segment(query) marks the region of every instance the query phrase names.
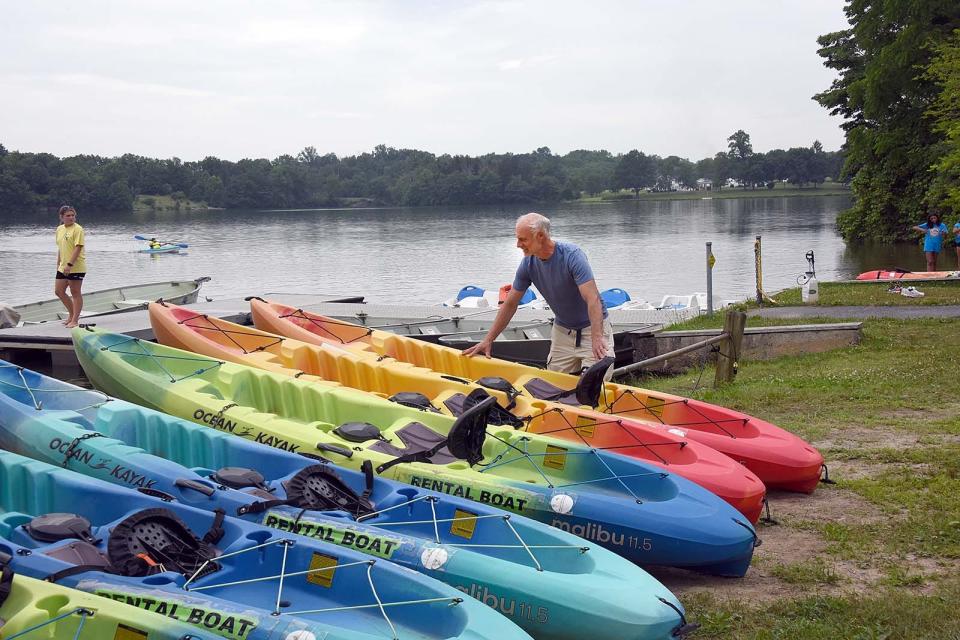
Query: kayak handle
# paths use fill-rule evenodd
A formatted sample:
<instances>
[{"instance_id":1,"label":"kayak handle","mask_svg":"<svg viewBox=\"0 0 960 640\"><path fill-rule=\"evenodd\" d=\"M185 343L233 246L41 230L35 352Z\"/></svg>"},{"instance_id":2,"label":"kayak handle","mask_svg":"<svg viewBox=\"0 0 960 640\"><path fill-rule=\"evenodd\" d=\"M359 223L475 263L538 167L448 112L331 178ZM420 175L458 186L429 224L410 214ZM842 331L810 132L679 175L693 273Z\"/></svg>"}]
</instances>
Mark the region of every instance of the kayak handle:
<instances>
[{"instance_id":1,"label":"kayak handle","mask_svg":"<svg viewBox=\"0 0 960 640\"><path fill-rule=\"evenodd\" d=\"M141 487L136 490L139 492L152 497L158 498L165 502L171 502L175 501L175 497L167 493L157 489L149 488L145 487Z\"/></svg>"},{"instance_id":2,"label":"kayak handle","mask_svg":"<svg viewBox=\"0 0 960 640\"><path fill-rule=\"evenodd\" d=\"M347 448L329 444L321 443L317 443L316 449L338 454L347 458L352 458L353 452Z\"/></svg>"},{"instance_id":3,"label":"kayak handle","mask_svg":"<svg viewBox=\"0 0 960 640\"><path fill-rule=\"evenodd\" d=\"M192 489L201 493L209 497L215 493L215 489L200 482L188 479L180 478L175 481L175 486L185 489Z\"/></svg>"}]
</instances>

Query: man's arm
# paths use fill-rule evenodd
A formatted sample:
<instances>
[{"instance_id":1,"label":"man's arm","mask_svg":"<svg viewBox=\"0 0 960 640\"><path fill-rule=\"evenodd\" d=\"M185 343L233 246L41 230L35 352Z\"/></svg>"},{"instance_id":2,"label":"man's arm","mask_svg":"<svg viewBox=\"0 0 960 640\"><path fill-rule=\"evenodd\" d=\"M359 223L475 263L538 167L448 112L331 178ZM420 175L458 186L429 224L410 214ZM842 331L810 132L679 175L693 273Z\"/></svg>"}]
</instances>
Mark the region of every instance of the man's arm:
<instances>
[{"instance_id":1,"label":"man's arm","mask_svg":"<svg viewBox=\"0 0 960 640\"><path fill-rule=\"evenodd\" d=\"M578 286L581 295L587 305L591 331L591 340L594 357L598 360L602 359L608 353L603 338L603 308L598 289L595 280L590 280Z\"/></svg>"},{"instance_id":2,"label":"man's arm","mask_svg":"<svg viewBox=\"0 0 960 640\"><path fill-rule=\"evenodd\" d=\"M478 353L482 353L489 358L491 353L492 343L496 338L507 326L514 315L519 305L520 300L525 292L515 289L511 289L500 308L494 321L486 336L477 344L463 351L463 355L472 356Z\"/></svg>"}]
</instances>

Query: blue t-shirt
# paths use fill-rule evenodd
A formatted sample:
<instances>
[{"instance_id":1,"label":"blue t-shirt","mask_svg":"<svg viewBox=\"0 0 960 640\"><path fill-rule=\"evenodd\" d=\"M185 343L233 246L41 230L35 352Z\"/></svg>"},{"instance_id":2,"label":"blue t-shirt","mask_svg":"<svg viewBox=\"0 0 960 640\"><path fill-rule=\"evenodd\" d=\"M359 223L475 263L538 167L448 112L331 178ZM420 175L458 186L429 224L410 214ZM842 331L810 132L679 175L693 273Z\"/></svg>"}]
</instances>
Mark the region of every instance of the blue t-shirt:
<instances>
[{"instance_id":1,"label":"blue t-shirt","mask_svg":"<svg viewBox=\"0 0 960 640\"><path fill-rule=\"evenodd\" d=\"M535 256L525 256L519 265L512 287L518 291L526 291L532 282L541 293L555 315L555 323L567 329L582 329L590 326L588 307L577 287L595 278L584 251L572 243L556 242L554 252L549 259L543 260ZM604 306L602 315L607 318L607 312Z\"/></svg>"},{"instance_id":2,"label":"blue t-shirt","mask_svg":"<svg viewBox=\"0 0 960 640\"><path fill-rule=\"evenodd\" d=\"M960 233L960 222L956 222L954 226L954 242L956 246L960 247Z\"/></svg>"},{"instance_id":3,"label":"blue t-shirt","mask_svg":"<svg viewBox=\"0 0 960 640\"><path fill-rule=\"evenodd\" d=\"M926 231L924 241L924 252L940 252L942 248L943 240L948 230L947 226L943 223L939 223L937 226L930 228L926 221L918 226Z\"/></svg>"}]
</instances>

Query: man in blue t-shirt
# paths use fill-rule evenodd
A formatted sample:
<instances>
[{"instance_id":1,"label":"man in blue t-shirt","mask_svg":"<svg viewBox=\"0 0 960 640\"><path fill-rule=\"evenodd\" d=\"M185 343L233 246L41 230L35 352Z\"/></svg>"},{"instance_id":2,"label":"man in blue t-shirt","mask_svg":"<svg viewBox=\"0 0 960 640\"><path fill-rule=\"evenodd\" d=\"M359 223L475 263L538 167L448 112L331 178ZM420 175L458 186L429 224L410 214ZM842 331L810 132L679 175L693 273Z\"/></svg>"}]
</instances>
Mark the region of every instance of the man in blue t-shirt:
<instances>
[{"instance_id":1,"label":"man in blue t-shirt","mask_svg":"<svg viewBox=\"0 0 960 640\"><path fill-rule=\"evenodd\" d=\"M510 291L488 333L480 343L464 351L465 355L484 354L489 357L493 342L508 324L515 313L521 298L531 284L535 284L555 315L547 366L552 370L576 374L608 355L613 355L613 332L589 263L583 250L571 243L554 241L550 235L550 220L539 213L529 213L518 218L516 225L517 246L524 254Z\"/></svg>"}]
</instances>

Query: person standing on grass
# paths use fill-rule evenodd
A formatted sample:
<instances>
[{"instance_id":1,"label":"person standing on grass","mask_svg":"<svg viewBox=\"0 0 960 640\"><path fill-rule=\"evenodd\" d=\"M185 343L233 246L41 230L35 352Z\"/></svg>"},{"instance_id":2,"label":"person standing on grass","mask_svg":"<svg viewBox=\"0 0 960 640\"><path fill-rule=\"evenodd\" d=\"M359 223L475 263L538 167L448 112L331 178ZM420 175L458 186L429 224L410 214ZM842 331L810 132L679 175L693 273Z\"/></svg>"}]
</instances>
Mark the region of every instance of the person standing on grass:
<instances>
[{"instance_id":1,"label":"person standing on grass","mask_svg":"<svg viewBox=\"0 0 960 640\"><path fill-rule=\"evenodd\" d=\"M947 226L941 222L939 214L935 213L929 213L926 222L912 228L920 232L924 235L924 249L927 265L927 271L937 271L937 259L942 249L944 239L948 231Z\"/></svg>"},{"instance_id":2,"label":"person standing on grass","mask_svg":"<svg viewBox=\"0 0 960 640\"><path fill-rule=\"evenodd\" d=\"M555 315L547 366L550 370L576 374L614 352L613 331L587 258L582 249L571 243L554 241L550 234L550 219L538 213L529 213L518 218L515 228L517 246L524 254L510 291L486 336L478 344L463 351L467 357L482 353L489 358L493 342L507 325L515 313L521 298L531 284L535 284Z\"/></svg>"},{"instance_id":3,"label":"person standing on grass","mask_svg":"<svg viewBox=\"0 0 960 640\"><path fill-rule=\"evenodd\" d=\"M954 236L954 241L957 260L957 268L960 272L960 220L954 224L953 230Z\"/></svg>"},{"instance_id":4,"label":"person standing on grass","mask_svg":"<svg viewBox=\"0 0 960 640\"><path fill-rule=\"evenodd\" d=\"M71 205L65 205L58 209L61 223L56 230L56 243L58 248L55 293L67 309L68 316L64 324L67 328L77 327L83 304L81 289L83 280L86 274L85 253L85 233L83 227L76 222L76 211ZM67 295L68 288L71 295Z\"/></svg>"}]
</instances>

